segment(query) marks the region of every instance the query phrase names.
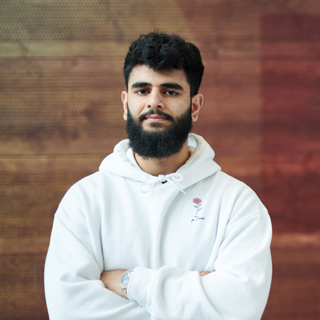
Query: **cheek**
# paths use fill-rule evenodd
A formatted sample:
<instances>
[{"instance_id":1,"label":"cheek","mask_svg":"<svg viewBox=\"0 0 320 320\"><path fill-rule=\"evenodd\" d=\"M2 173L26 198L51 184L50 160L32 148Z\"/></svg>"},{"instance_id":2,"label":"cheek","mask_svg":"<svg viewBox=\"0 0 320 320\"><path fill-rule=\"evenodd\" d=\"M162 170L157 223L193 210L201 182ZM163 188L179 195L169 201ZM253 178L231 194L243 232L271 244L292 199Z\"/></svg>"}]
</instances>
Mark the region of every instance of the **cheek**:
<instances>
[{"instance_id":1,"label":"cheek","mask_svg":"<svg viewBox=\"0 0 320 320\"><path fill-rule=\"evenodd\" d=\"M191 110L189 109L193 107L192 106L190 100L185 100L187 101L182 102L176 110L177 110L177 115L179 116L184 114L189 110Z\"/></svg>"},{"instance_id":2,"label":"cheek","mask_svg":"<svg viewBox=\"0 0 320 320\"><path fill-rule=\"evenodd\" d=\"M142 98L138 99L139 98L130 97L132 98L128 99L128 107L130 110L131 115L137 115L143 111L144 109L145 103Z\"/></svg>"}]
</instances>

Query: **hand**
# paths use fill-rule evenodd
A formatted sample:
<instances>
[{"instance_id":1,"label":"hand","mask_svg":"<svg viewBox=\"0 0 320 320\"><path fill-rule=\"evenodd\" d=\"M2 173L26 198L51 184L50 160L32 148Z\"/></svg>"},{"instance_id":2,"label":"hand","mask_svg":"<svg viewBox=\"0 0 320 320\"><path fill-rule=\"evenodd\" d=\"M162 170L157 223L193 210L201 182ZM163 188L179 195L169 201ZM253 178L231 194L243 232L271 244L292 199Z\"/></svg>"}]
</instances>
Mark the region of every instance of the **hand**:
<instances>
[{"instance_id":1,"label":"hand","mask_svg":"<svg viewBox=\"0 0 320 320\"><path fill-rule=\"evenodd\" d=\"M112 291L113 292L126 299L128 299L122 291L121 288L120 283L120 279L123 274L126 270L113 270L109 271L104 271L101 275L100 279L104 284L107 289Z\"/></svg>"},{"instance_id":2,"label":"hand","mask_svg":"<svg viewBox=\"0 0 320 320\"><path fill-rule=\"evenodd\" d=\"M207 272L203 271L201 272L200 273L200 277L205 276L211 273L212 272Z\"/></svg>"}]
</instances>

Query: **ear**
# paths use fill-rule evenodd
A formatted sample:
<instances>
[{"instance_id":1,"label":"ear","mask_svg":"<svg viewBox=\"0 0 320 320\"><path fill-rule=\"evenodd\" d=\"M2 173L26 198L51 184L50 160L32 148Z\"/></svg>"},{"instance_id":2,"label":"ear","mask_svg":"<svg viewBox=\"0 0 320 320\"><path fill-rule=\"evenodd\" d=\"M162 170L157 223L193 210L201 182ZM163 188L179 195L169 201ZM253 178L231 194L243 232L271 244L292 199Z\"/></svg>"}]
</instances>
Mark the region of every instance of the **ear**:
<instances>
[{"instance_id":1,"label":"ear","mask_svg":"<svg viewBox=\"0 0 320 320\"><path fill-rule=\"evenodd\" d=\"M203 104L204 98L202 94L197 94L192 97L192 119L194 122L198 120L199 113L201 108Z\"/></svg>"},{"instance_id":2,"label":"ear","mask_svg":"<svg viewBox=\"0 0 320 320\"><path fill-rule=\"evenodd\" d=\"M121 94L121 98L123 105L124 112L123 116L124 120L127 120L127 114L128 110L127 107L128 97L128 93L125 91L124 90Z\"/></svg>"}]
</instances>

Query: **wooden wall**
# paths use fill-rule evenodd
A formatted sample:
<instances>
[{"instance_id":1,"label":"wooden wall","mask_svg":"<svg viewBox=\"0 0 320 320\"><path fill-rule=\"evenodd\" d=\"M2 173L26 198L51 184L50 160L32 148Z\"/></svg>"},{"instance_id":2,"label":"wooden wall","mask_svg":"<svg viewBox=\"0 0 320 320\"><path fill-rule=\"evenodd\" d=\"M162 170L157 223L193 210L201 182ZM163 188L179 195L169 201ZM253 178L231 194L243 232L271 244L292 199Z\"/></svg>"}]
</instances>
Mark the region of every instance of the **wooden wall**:
<instances>
[{"instance_id":1,"label":"wooden wall","mask_svg":"<svg viewBox=\"0 0 320 320\"><path fill-rule=\"evenodd\" d=\"M198 45L204 58L205 73L201 90L205 96L205 105L193 132L203 135L216 151L216 159L224 171L248 183L258 194L269 210L273 222L274 234L272 249L274 265L274 276L270 298L262 320L318 320L320 316L320 292L318 285L320 278L320 220L319 216L320 154L319 132L320 124L320 2L316 0L245 0L149 1L84 0L34 1L2 0L0 6L0 319L48 319L43 292L43 267L54 213L64 193L77 180L97 170L101 161L119 140L126 137L119 94L124 88L122 73L123 59L129 45L140 34L159 28L170 33L177 33Z\"/></svg>"}]
</instances>

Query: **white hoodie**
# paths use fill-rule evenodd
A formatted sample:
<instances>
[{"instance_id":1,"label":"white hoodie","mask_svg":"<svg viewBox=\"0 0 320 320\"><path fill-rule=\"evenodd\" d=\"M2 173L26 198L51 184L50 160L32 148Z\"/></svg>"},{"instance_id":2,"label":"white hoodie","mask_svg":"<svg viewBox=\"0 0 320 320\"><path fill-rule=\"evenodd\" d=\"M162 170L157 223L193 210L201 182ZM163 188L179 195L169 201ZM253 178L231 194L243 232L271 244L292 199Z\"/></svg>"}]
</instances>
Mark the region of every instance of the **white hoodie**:
<instances>
[{"instance_id":1,"label":"white hoodie","mask_svg":"<svg viewBox=\"0 0 320 320\"><path fill-rule=\"evenodd\" d=\"M270 288L272 267L270 254L271 224L267 211L256 195L248 186L220 171L220 167L213 161L214 152L202 137L193 134L188 136L191 155L187 162L174 174L156 177L143 172L135 162L127 140L122 141L115 147L114 152L103 160L99 171L83 179L69 189L56 212L45 268L45 291L50 320L107 320L182 319L199 320L256 320L260 319L266 304ZM106 289L99 279L102 272L107 270L135 268L129 286L127 300ZM213 271L208 275L200 277L200 271Z\"/></svg>"}]
</instances>

